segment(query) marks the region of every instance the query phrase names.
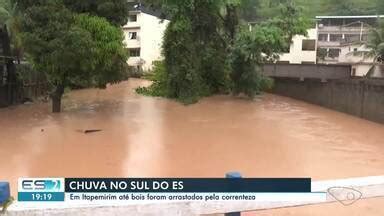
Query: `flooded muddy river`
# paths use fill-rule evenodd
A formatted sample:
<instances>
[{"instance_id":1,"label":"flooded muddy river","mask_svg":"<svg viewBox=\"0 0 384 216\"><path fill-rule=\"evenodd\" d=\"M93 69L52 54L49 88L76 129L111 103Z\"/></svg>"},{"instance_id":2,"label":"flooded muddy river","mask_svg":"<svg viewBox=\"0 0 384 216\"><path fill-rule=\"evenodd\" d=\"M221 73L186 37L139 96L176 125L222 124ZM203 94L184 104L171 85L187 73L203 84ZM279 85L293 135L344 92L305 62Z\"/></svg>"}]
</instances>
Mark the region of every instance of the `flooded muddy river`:
<instances>
[{"instance_id":1,"label":"flooded muddy river","mask_svg":"<svg viewBox=\"0 0 384 216\"><path fill-rule=\"evenodd\" d=\"M60 114L51 114L49 103L39 103L0 109L0 179L11 181L14 195L18 177L63 177L222 177L227 171L238 171L248 177L311 177L317 180L367 176L384 174L384 126L348 115L280 96L265 94L252 101L228 96L216 96L205 99L188 107L167 99L140 96L135 93L134 88L141 85L148 85L146 81L132 79L128 82L112 86L105 90L90 89L71 92L64 97L64 112ZM376 211L377 202L384 204L383 198L362 202L365 208L372 208ZM307 213L319 212L310 207L301 215L324 215ZM81 131L94 129L103 131L85 134ZM351 207L351 215L356 212L356 208ZM384 215L382 208L379 215Z\"/></svg>"}]
</instances>

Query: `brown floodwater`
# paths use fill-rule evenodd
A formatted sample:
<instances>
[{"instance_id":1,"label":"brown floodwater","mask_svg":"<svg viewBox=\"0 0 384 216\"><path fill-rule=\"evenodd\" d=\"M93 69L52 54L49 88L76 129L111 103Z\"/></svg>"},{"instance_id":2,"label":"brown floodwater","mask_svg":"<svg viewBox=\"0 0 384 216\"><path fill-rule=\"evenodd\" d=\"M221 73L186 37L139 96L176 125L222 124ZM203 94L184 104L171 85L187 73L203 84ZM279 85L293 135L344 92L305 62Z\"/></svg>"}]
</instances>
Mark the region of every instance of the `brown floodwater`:
<instances>
[{"instance_id":1,"label":"brown floodwater","mask_svg":"<svg viewBox=\"0 0 384 216\"><path fill-rule=\"evenodd\" d=\"M23 177L222 177L227 171L238 171L247 177L311 177L317 180L367 176L384 174L384 125L378 124L300 101L270 94L265 94L253 100L249 100L227 96L216 96L204 99L195 105L185 106L168 99L146 97L135 94L134 87L150 84L146 81L133 79L129 81L111 86L104 90L91 89L74 91L64 96L64 112L60 114L51 114L49 103L37 103L30 105L23 105L0 109L0 178L12 182L13 194L16 194L17 178ZM364 207L375 209L383 209L382 205L376 205L377 199L368 202ZM319 212L314 206L301 215L316 215L307 213ZM103 131L87 134L81 131L94 129ZM384 205L384 200L379 200Z\"/></svg>"}]
</instances>

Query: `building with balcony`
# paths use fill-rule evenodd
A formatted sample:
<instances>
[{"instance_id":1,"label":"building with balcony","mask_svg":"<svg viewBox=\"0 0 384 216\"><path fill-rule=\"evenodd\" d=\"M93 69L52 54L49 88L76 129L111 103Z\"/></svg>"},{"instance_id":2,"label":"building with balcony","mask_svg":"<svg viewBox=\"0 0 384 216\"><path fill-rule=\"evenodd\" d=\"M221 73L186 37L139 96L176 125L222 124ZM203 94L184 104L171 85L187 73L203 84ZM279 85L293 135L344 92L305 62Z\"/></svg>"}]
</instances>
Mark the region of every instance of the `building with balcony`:
<instances>
[{"instance_id":1,"label":"building with balcony","mask_svg":"<svg viewBox=\"0 0 384 216\"><path fill-rule=\"evenodd\" d=\"M128 65L137 69L144 70L148 70L152 69L152 62L162 59L161 51L163 36L167 26L169 20L159 18L162 13L154 11L148 9L144 7L139 3L135 3L135 1L131 1L133 2L132 9L129 13L128 20L127 24L122 27L124 32L125 38L125 43L127 47L129 54Z\"/></svg>"},{"instance_id":2,"label":"building with balcony","mask_svg":"<svg viewBox=\"0 0 384 216\"><path fill-rule=\"evenodd\" d=\"M352 65L352 70L351 74L354 76L365 76L373 64L373 59L363 55L355 55L359 51L369 51L364 44L368 41L368 37L370 29L375 26L380 18L384 18L384 16L371 15L373 16L316 16L318 33L317 48L317 63L328 64L345 64Z\"/></svg>"},{"instance_id":3,"label":"building with balcony","mask_svg":"<svg viewBox=\"0 0 384 216\"><path fill-rule=\"evenodd\" d=\"M316 16L316 26L308 30L307 36L297 35L293 37L289 52L281 54L279 60L275 63L286 64L332 64L351 65L352 67L351 76L365 76L372 67L373 63L373 59L362 54L364 52L357 52L360 51L369 51L365 44L368 40L369 34L372 27L376 26L379 19L384 18L384 15L374 15L370 16ZM378 71L374 71L380 73L378 76L382 77L383 75ZM362 55L356 55L356 53L360 53Z\"/></svg>"}]
</instances>

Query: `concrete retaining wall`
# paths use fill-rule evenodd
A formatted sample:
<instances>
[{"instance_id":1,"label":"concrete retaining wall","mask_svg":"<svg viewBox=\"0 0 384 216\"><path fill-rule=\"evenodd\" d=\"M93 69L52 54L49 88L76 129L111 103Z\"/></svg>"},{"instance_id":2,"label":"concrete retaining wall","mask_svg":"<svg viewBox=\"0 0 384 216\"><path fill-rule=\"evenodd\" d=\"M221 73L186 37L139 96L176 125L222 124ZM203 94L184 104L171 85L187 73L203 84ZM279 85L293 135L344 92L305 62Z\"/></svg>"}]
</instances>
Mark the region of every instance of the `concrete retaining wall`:
<instances>
[{"instance_id":1,"label":"concrete retaining wall","mask_svg":"<svg viewBox=\"0 0 384 216\"><path fill-rule=\"evenodd\" d=\"M311 65L299 64L267 64L263 66L263 73L265 76L276 77L293 78L308 79L320 79L324 81L331 79L343 79L351 77L351 65L331 65L315 64Z\"/></svg>"},{"instance_id":2,"label":"concrete retaining wall","mask_svg":"<svg viewBox=\"0 0 384 216\"><path fill-rule=\"evenodd\" d=\"M317 79L305 79L303 82L296 78L281 78L277 77L275 80L275 89L271 92L281 95L290 97L308 102L353 115L373 121L381 123L384 123L384 79L353 79L329 80L326 82L322 82Z\"/></svg>"}]
</instances>

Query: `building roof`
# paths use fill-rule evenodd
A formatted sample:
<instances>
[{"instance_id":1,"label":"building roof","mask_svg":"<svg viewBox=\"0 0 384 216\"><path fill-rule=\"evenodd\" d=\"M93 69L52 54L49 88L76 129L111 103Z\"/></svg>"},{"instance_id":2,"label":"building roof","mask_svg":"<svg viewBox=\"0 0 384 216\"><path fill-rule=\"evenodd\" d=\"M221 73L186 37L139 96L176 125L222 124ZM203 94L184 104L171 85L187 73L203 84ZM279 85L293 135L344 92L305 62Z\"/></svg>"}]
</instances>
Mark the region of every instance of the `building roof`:
<instances>
[{"instance_id":1,"label":"building roof","mask_svg":"<svg viewBox=\"0 0 384 216\"><path fill-rule=\"evenodd\" d=\"M154 9L156 8L146 6L141 3L137 3L139 4L134 5L134 10L132 11L135 11L143 13L157 17L160 19L164 19L169 20L169 16L168 18L164 12L160 9Z\"/></svg>"},{"instance_id":2,"label":"building roof","mask_svg":"<svg viewBox=\"0 0 384 216\"><path fill-rule=\"evenodd\" d=\"M356 19L373 18L384 18L384 15L360 15L358 16L316 16L316 19Z\"/></svg>"}]
</instances>

